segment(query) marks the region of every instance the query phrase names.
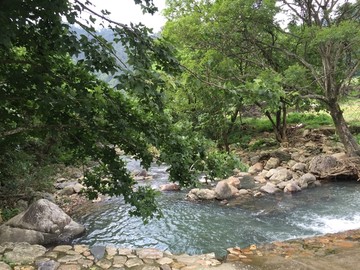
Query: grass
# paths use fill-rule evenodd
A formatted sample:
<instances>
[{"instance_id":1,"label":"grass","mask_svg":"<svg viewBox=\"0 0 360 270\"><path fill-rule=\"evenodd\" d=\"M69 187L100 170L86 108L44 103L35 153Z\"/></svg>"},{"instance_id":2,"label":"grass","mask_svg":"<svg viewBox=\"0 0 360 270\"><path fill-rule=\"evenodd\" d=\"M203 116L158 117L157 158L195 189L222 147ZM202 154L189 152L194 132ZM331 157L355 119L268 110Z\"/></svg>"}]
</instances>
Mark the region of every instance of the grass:
<instances>
[{"instance_id":1,"label":"grass","mask_svg":"<svg viewBox=\"0 0 360 270\"><path fill-rule=\"evenodd\" d=\"M230 137L230 142L235 144L241 148L245 149L248 148L254 148L254 150L261 147L274 145L274 141L273 128L269 120L265 117L258 118L243 118L242 123L237 123ZM292 112L287 115L287 125L304 124L307 129L314 129L326 126L334 126L334 124L330 114L325 111L318 112ZM352 98L341 103L341 107L345 119L350 126L360 127L360 98ZM360 133L354 134L359 144L360 142ZM268 132L272 134L266 137L262 136L264 132Z\"/></svg>"}]
</instances>

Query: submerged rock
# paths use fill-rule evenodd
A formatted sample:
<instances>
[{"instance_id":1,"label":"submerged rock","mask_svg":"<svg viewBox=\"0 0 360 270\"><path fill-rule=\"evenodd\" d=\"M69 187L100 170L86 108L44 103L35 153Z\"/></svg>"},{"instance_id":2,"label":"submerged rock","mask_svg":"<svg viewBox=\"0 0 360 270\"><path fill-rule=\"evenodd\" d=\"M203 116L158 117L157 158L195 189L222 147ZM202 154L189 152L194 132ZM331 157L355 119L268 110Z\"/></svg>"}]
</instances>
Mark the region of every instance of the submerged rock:
<instances>
[{"instance_id":1,"label":"submerged rock","mask_svg":"<svg viewBox=\"0 0 360 270\"><path fill-rule=\"evenodd\" d=\"M27 210L19 214L8 221L0 227L0 243L9 242L27 242L31 244L50 244L68 241L82 234L85 230L84 226L81 225L72 220L62 209L53 203L45 199L40 199L32 204Z\"/></svg>"}]
</instances>

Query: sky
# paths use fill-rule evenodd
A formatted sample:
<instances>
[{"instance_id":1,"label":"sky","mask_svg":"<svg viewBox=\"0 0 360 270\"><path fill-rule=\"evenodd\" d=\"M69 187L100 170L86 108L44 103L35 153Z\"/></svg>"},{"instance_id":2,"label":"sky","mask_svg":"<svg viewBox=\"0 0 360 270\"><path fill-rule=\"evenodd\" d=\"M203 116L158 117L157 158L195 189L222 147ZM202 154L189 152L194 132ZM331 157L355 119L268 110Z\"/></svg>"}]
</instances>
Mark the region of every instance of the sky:
<instances>
[{"instance_id":1,"label":"sky","mask_svg":"<svg viewBox=\"0 0 360 270\"><path fill-rule=\"evenodd\" d=\"M154 32L158 32L165 23L165 18L161 15L161 11L165 6L165 0L154 0L155 5L157 6L160 12L157 12L153 15L147 14L143 14L139 5L135 5L133 0L90 0L95 6L94 10L101 11L99 10L105 9L112 13L109 18L115 21L120 23L129 24L130 22L137 23L141 22L147 26L154 29Z\"/></svg>"}]
</instances>

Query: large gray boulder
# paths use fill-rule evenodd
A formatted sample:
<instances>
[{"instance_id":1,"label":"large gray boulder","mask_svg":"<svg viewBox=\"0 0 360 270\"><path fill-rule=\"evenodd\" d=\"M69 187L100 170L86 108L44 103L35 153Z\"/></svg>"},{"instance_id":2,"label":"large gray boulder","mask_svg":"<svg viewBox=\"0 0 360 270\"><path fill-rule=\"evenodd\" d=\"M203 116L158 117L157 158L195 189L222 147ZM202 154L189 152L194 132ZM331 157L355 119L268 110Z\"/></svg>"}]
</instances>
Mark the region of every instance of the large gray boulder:
<instances>
[{"instance_id":1,"label":"large gray boulder","mask_svg":"<svg viewBox=\"0 0 360 270\"><path fill-rule=\"evenodd\" d=\"M218 182L215 188L216 196L216 198L222 200L230 198L234 195L235 192L234 187L229 184L226 180L223 180ZM237 190L236 187L235 189Z\"/></svg>"},{"instance_id":2,"label":"large gray boulder","mask_svg":"<svg viewBox=\"0 0 360 270\"><path fill-rule=\"evenodd\" d=\"M6 242L26 242L32 244L38 244L42 245L53 244L68 241L82 234L85 230L84 226L81 225L72 220L62 209L55 204L45 199L40 199L32 204L27 210L19 214L8 221L0 227L0 244Z\"/></svg>"}]
</instances>

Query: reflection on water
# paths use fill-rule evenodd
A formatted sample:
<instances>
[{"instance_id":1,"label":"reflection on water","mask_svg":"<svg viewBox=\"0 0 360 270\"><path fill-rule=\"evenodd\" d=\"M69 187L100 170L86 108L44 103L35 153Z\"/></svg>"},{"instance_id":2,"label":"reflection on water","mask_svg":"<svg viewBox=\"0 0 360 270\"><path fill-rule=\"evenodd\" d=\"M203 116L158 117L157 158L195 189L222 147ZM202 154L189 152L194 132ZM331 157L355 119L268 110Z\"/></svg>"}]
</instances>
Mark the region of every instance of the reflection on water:
<instances>
[{"instance_id":1,"label":"reflection on water","mask_svg":"<svg viewBox=\"0 0 360 270\"><path fill-rule=\"evenodd\" d=\"M360 227L360 185L355 183L327 184L328 185L314 189L310 189L291 195L264 196L236 206L222 206L217 202L196 203L183 200L186 192L163 193L159 198L159 204L164 214L164 218L160 220L152 220L148 225L143 225L141 219L127 216L128 206L124 205L122 199L116 198L110 200L100 208L82 217L78 221L87 226L87 234L81 238L75 240L76 243L82 243L92 245L113 245L125 247L154 247L174 253L183 253L196 254L214 252L219 256L225 255L226 248L236 246L244 247L253 244L296 238L341 231ZM156 187L166 181L165 167L154 167L151 172L154 176L151 185Z\"/></svg>"}]
</instances>

